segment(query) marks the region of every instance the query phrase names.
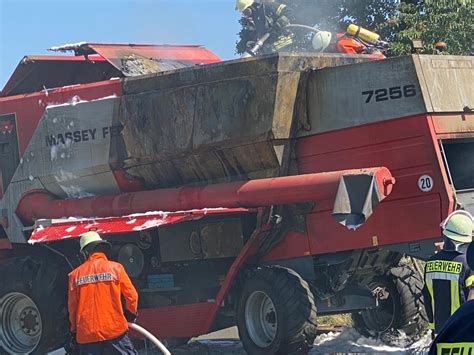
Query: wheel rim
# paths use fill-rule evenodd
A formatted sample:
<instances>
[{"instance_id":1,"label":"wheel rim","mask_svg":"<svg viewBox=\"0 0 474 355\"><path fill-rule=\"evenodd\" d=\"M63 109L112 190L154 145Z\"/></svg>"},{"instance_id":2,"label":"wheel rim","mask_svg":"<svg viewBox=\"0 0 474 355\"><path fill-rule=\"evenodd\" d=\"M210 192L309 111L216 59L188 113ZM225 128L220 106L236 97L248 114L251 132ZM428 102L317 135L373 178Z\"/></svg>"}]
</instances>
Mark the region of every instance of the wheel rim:
<instances>
[{"instance_id":1,"label":"wheel rim","mask_svg":"<svg viewBox=\"0 0 474 355\"><path fill-rule=\"evenodd\" d=\"M269 346L275 338L278 327L277 320L277 313L273 302L269 296L263 291L255 291L247 299L245 307L245 318L246 328L251 339L258 347L264 348Z\"/></svg>"},{"instance_id":2,"label":"wheel rim","mask_svg":"<svg viewBox=\"0 0 474 355\"><path fill-rule=\"evenodd\" d=\"M42 332L42 322L40 313L36 305L33 300L24 294L15 292L7 294L0 299L0 318L1 322L0 329L0 342L4 349L9 353L31 353L36 347L40 340Z\"/></svg>"},{"instance_id":3,"label":"wheel rim","mask_svg":"<svg viewBox=\"0 0 474 355\"><path fill-rule=\"evenodd\" d=\"M394 323L395 315L395 300L392 296L392 294L388 288L385 288L388 294L388 298L383 300L378 300L378 306L372 309L364 311L361 315L364 321L368 328L376 331L377 332L384 332L392 328ZM377 284L374 288L379 287L385 287L381 284Z\"/></svg>"}]
</instances>

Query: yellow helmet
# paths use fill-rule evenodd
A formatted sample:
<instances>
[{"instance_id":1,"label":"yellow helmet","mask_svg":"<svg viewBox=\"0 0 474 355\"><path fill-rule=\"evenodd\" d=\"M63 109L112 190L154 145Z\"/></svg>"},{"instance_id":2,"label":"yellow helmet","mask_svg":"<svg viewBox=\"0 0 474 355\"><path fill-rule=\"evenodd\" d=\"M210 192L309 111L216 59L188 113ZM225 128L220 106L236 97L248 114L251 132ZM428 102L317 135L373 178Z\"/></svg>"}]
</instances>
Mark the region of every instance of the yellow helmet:
<instances>
[{"instance_id":1,"label":"yellow helmet","mask_svg":"<svg viewBox=\"0 0 474 355\"><path fill-rule=\"evenodd\" d=\"M109 242L106 242L108 241L102 239L98 233L94 231L90 231L80 235L80 251L82 252L86 246L93 244L102 244L100 243L106 244L110 246Z\"/></svg>"},{"instance_id":2,"label":"yellow helmet","mask_svg":"<svg viewBox=\"0 0 474 355\"><path fill-rule=\"evenodd\" d=\"M472 236L474 224L472 215L466 211L459 210L452 213L442 222L441 226L443 230L443 235L452 240L457 242L464 243L470 243L472 240Z\"/></svg>"},{"instance_id":3,"label":"yellow helmet","mask_svg":"<svg viewBox=\"0 0 474 355\"><path fill-rule=\"evenodd\" d=\"M332 37L331 33L327 31L319 31L313 36L312 43L313 49L318 52L322 52L330 45Z\"/></svg>"},{"instance_id":4,"label":"yellow helmet","mask_svg":"<svg viewBox=\"0 0 474 355\"><path fill-rule=\"evenodd\" d=\"M255 0L236 0L235 10L241 12L242 12L253 4Z\"/></svg>"}]
</instances>

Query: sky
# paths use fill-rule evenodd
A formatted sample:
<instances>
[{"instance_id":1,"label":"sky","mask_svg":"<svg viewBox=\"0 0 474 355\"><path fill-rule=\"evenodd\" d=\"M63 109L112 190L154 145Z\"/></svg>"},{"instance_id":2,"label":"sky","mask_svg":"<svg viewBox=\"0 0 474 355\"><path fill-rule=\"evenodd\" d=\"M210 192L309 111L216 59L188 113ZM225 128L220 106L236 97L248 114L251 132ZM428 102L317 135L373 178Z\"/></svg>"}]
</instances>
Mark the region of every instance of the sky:
<instances>
[{"instance_id":1,"label":"sky","mask_svg":"<svg viewBox=\"0 0 474 355\"><path fill-rule=\"evenodd\" d=\"M202 44L223 59L230 59L235 57L234 51L239 29L239 15L235 10L235 0L0 0L0 91L24 55L55 54L46 50L51 47L68 43L82 42L176 44Z\"/></svg>"}]
</instances>

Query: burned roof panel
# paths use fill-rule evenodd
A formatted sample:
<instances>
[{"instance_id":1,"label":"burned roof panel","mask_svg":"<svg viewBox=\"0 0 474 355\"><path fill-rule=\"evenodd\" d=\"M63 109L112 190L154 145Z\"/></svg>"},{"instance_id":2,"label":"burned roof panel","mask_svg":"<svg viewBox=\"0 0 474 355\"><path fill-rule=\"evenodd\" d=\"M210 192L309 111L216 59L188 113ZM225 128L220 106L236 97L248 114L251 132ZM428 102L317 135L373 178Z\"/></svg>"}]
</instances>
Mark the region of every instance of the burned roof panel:
<instances>
[{"instance_id":1,"label":"burned roof panel","mask_svg":"<svg viewBox=\"0 0 474 355\"><path fill-rule=\"evenodd\" d=\"M217 56L202 46L196 45L178 45L114 44L92 43L81 42L76 44L68 44L63 46L50 48L54 51L73 51L77 55L81 55L88 56L93 54L97 54L104 58L120 71L126 76L134 76L155 73L187 67L199 64L207 64L221 61Z\"/></svg>"},{"instance_id":2,"label":"burned roof panel","mask_svg":"<svg viewBox=\"0 0 474 355\"><path fill-rule=\"evenodd\" d=\"M219 62L220 58L202 46L180 45L145 45L88 43L82 42L75 44L70 44L58 47L53 47L49 50L61 52L74 51L75 56L28 56L24 57L1 92L0 96L7 96L30 93L42 90L71 85L82 84L106 80L114 77L135 76L172 70L200 64Z\"/></svg>"},{"instance_id":3,"label":"burned roof panel","mask_svg":"<svg viewBox=\"0 0 474 355\"><path fill-rule=\"evenodd\" d=\"M90 57L87 59L81 56L68 57L66 56L25 56L21 61L5 86L1 93L2 97L31 93L43 90L61 87L69 85L83 84L107 80L114 77L123 77L122 73L104 59L98 56Z\"/></svg>"}]
</instances>

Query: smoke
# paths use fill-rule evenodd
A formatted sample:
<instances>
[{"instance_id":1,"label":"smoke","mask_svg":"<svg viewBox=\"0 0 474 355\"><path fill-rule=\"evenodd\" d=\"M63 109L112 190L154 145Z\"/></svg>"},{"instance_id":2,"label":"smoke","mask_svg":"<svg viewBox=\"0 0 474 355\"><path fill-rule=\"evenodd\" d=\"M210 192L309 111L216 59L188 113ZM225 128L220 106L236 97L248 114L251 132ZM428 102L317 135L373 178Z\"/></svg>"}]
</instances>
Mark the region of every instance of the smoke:
<instances>
[{"instance_id":1,"label":"smoke","mask_svg":"<svg viewBox=\"0 0 474 355\"><path fill-rule=\"evenodd\" d=\"M340 17L341 10L345 1L337 0L280 0L284 3L293 8L294 14L294 22L297 23L312 26L316 26L323 30L334 31L341 30Z\"/></svg>"},{"instance_id":2,"label":"smoke","mask_svg":"<svg viewBox=\"0 0 474 355\"><path fill-rule=\"evenodd\" d=\"M321 30L334 31L344 31L349 23L355 23L368 29L377 31L381 29L381 25L388 21L392 17L396 15L400 0L276 0L286 4L294 9L294 20L298 23L309 25L317 25ZM402 0L402 2L416 2L420 0ZM380 34L387 35L385 32Z\"/></svg>"}]
</instances>

